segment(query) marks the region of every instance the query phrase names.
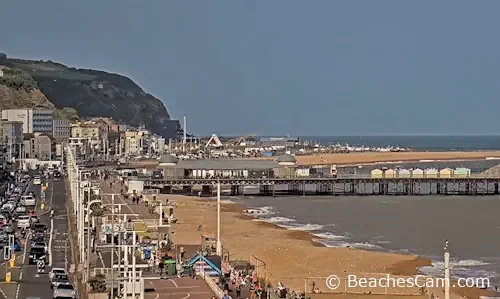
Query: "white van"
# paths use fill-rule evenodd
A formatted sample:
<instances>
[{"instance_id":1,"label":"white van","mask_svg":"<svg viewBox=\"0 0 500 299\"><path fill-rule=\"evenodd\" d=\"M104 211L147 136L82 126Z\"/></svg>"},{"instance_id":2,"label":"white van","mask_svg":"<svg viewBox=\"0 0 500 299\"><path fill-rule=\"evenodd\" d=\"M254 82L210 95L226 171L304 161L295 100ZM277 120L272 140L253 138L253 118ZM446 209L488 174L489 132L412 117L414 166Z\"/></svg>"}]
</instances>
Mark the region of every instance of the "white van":
<instances>
[{"instance_id":1,"label":"white van","mask_svg":"<svg viewBox=\"0 0 500 299\"><path fill-rule=\"evenodd\" d=\"M26 195L21 197L21 204L25 206L36 206L36 198L31 195Z\"/></svg>"},{"instance_id":2,"label":"white van","mask_svg":"<svg viewBox=\"0 0 500 299\"><path fill-rule=\"evenodd\" d=\"M41 180L40 176L35 176L33 182L34 185L41 185Z\"/></svg>"}]
</instances>

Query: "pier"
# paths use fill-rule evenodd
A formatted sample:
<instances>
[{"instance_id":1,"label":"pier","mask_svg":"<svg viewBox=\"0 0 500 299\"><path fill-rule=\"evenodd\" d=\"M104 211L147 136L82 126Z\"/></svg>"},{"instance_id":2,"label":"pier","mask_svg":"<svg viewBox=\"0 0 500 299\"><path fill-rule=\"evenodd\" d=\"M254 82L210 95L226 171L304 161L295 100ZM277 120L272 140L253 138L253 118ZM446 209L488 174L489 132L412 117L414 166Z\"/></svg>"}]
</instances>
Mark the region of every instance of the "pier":
<instances>
[{"instance_id":1,"label":"pier","mask_svg":"<svg viewBox=\"0 0 500 299\"><path fill-rule=\"evenodd\" d=\"M442 178L386 178L353 177L349 178L260 178L256 179L242 178L228 178L188 179L184 178L170 179L166 178L160 179L152 179L144 181L144 188L160 189L160 193L197 194L196 187L200 190L202 196L210 196L215 193L218 182L231 196L257 195L264 196L312 196L316 195L331 196L414 196L437 195L447 196L458 195L479 196L500 195L500 178L484 177ZM254 190L248 191L248 186L254 186Z\"/></svg>"}]
</instances>

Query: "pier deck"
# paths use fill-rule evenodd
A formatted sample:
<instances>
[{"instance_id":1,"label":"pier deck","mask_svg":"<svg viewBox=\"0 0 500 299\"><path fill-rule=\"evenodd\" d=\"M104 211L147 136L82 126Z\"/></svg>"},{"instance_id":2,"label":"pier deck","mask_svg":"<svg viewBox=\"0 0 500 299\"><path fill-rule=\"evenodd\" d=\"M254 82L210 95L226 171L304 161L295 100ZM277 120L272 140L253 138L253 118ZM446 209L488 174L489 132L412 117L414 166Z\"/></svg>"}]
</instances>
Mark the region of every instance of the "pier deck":
<instances>
[{"instance_id":1,"label":"pier deck","mask_svg":"<svg viewBox=\"0 0 500 299\"><path fill-rule=\"evenodd\" d=\"M248 178L172 179L167 178L161 179L152 179L145 182L145 188L158 188L163 193L197 194L192 190L201 185L202 195L212 195L218 182L226 189L230 189L231 196L246 195L260 195L267 196L290 195L368 195L476 195L500 195L500 177L469 176L471 177L405 177L383 178L359 177L321 178ZM254 186L257 192L247 190L249 186Z\"/></svg>"}]
</instances>

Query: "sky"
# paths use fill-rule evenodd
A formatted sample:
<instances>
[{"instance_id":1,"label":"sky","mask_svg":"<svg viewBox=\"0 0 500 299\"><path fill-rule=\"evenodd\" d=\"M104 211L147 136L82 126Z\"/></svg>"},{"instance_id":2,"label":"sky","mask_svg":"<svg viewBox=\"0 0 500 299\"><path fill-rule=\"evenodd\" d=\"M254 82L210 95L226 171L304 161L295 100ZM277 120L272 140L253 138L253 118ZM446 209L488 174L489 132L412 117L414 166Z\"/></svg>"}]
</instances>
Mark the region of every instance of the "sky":
<instances>
[{"instance_id":1,"label":"sky","mask_svg":"<svg viewBox=\"0 0 500 299\"><path fill-rule=\"evenodd\" d=\"M432 0L407 1L311 0L145 0L18 0L3 2L0 9L0 51L14 57L59 61L70 66L99 69L130 76L146 91L161 99L174 119L188 118L187 130L198 135L235 135L244 134L301 136L439 134L470 135L499 134L500 122L497 116L500 111L500 41L498 37L500 1Z\"/></svg>"}]
</instances>

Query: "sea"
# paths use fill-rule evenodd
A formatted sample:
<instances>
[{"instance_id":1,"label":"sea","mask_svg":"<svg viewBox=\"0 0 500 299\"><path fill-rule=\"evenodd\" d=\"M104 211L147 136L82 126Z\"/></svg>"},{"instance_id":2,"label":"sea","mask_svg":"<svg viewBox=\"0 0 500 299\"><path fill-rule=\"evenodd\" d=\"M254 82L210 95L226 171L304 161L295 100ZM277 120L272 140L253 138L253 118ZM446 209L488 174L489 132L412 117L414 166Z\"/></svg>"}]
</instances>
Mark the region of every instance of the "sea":
<instances>
[{"instance_id":1,"label":"sea","mask_svg":"<svg viewBox=\"0 0 500 299\"><path fill-rule=\"evenodd\" d=\"M444 276L443 249L445 240L449 240L449 249L451 256L451 272L453 277L489 278L491 285L500 286L500 196L419 196L415 197L395 196L335 196L262 197L249 195L244 197L227 197L230 201L244 204L261 216L255 221L266 221L291 230L307 231L318 237L317 241L328 247L352 247L369 250L420 255L432 259L432 266L423 267L419 270L424 274L436 276ZM385 146L390 145L411 148L422 151L463 151L500 150L500 137L494 136L412 136L378 137L307 137L307 139L326 143L344 142L354 146ZM477 173L500 164L500 160L492 158L475 161L424 161L408 163L396 162L401 168L425 168L466 167ZM394 163L387 163L358 167L348 167L338 170L342 172L369 173L373 168L394 167ZM246 190L247 195L252 190Z\"/></svg>"},{"instance_id":2,"label":"sea","mask_svg":"<svg viewBox=\"0 0 500 299\"><path fill-rule=\"evenodd\" d=\"M299 137L301 141L309 141L324 144L329 144L346 143L351 146L355 146L384 147L389 146L412 149L416 151L462 151L495 150L500 150L500 136L494 136L491 135L487 136L332 136L303 136Z\"/></svg>"}]
</instances>

